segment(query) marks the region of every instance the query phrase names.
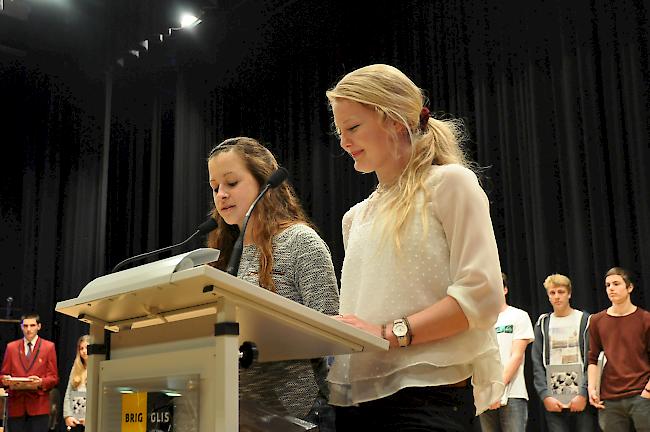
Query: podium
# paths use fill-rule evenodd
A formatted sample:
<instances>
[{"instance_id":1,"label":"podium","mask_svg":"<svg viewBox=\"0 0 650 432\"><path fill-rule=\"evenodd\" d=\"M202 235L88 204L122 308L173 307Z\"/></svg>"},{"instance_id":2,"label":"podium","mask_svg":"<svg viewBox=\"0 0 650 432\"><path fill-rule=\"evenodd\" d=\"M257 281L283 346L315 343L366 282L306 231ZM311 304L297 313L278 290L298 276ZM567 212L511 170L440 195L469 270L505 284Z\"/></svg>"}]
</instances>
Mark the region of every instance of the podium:
<instances>
[{"instance_id":1,"label":"podium","mask_svg":"<svg viewBox=\"0 0 650 432\"><path fill-rule=\"evenodd\" d=\"M7 426L7 417L8 419L7 413L8 409L7 404L8 395L4 390L0 388L0 418L2 421L0 428L0 432L3 432Z\"/></svg>"},{"instance_id":2,"label":"podium","mask_svg":"<svg viewBox=\"0 0 650 432\"><path fill-rule=\"evenodd\" d=\"M237 432L239 419L239 378L240 346L246 342L255 344L259 362L306 359L339 354L389 349L387 341L340 322L328 316L207 265L218 258L219 250L204 248L98 278L89 283L76 298L56 303L56 311L83 321L90 325L86 419L86 431L91 432L115 430L115 391L129 391L129 383L144 383L173 388L173 380L189 383L198 402L198 432ZM108 345L104 344L106 329Z\"/></svg>"}]
</instances>

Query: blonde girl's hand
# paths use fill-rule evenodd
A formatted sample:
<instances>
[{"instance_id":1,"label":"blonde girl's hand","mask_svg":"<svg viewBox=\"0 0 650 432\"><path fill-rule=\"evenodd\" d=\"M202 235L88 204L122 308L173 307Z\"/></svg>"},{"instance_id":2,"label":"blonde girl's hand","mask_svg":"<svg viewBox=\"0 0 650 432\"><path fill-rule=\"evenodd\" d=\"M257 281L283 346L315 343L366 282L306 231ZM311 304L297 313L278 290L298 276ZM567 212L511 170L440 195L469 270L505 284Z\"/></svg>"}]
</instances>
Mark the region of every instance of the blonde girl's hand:
<instances>
[{"instance_id":1,"label":"blonde girl's hand","mask_svg":"<svg viewBox=\"0 0 650 432\"><path fill-rule=\"evenodd\" d=\"M370 323L361 319L355 315L348 314L346 315L339 315L333 316L334 319L365 331L378 337L382 338L381 331L381 325L378 325Z\"/></svg>"},{"instance_id":2,"label":"blonde girl's hand","mask_svg":"<svg viewBox=\"0 0 650 432\"><path fill-rule=\"evenodd\" d=\"M500 400L497 400L497 401L490 405L489 408L490 410L494 410L499 409L502 405Z\"/></svg>"},{"instance_id":3,"label":"blonde girl's hand","mask_svg":"<svg viewBox=\"0 0 650 432\"><path fill-rule=\"evenodd\" d=\"M70 416L65 418L65 423L68 428L71 428L76 426L80 424L79 420L75 418Z\"/></svg>"}]
</instances>

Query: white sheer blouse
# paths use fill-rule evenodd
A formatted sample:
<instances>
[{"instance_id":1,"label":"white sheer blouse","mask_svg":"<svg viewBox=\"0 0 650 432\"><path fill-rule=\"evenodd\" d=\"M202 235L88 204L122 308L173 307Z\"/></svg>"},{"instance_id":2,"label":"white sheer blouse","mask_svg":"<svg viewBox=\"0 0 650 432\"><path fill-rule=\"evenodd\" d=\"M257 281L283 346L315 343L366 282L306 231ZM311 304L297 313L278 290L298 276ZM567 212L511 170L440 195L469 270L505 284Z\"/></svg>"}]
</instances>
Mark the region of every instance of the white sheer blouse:
<instances>
[{"instance_id":1,"label":"white sheer blouse","mask_svg":"<svg viewBox=\"0 0 650 432\"><path fill-rule=\"evenodd\" d=\"M469 330L439 341L381 352L336 356L328 378L330 382L330 404L348 406L388 396L405 387L434 386L455 383L472 376L477 415L499 398L503 390L501 364L493 326L504 300L498 253L490 217L488 201L473 172L459 165L431 166L426 183L427 193L418 194L410 218L400 236L401 250L397 250L394 240L377 231L380 224L375 224L375 203L382 199L382 194L376 191L368 198L350 209L343 218L343 232L345 255L341 278L340 314L354 314L377 325L418 312L449 295L456 299L469 321ZM429 217L425 228L421 217L423 205Z\"/></svg>"}]
</instances>

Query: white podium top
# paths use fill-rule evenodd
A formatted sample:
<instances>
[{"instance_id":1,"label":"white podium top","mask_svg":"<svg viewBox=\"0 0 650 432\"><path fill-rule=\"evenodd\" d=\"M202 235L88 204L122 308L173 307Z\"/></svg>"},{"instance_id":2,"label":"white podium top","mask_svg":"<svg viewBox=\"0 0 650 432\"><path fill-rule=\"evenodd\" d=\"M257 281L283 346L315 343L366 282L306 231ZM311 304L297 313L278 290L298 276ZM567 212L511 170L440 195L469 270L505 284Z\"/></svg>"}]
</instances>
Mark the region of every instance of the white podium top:
<instances>
[{"instance_id":1,"label":"white podium top","mask_svg":"<svg viewBox=\"0 0 650 432\"><path fill-rule=\"evenodd\" d=\"M218 259L220 251L212 248L201 248L189 252L146 264L96 278L84 287L77 298L57 303L56 310L83 303L91 303L99 300L118 297L123 294L133 292L156 285L163 285L169 283L173 273L192 268L199 265L212 262Z\"/></svg>"},{"instance_id":2,"label":"white podium top","mask_svg":"<svg viewBox=\"0 0 650 432\"><path fill-rule=\"evenodd\" d=\"M117 331L216 314L221 302L230 302L237 307L237 320L240 326L240 341L251 341L257 344L260 354L259 361L268 361L320 357L325 355L388 349L388 341L338 321L317 311L247 282L207 265L191 266L204 260L212 261L217 259L209 259L211 249L201 249L192 252L99 278L87 285L77 298L57 303L56 311L80 319L89 318L96 322L103 322L107 328Z\"/></svg>"}]
</instances>

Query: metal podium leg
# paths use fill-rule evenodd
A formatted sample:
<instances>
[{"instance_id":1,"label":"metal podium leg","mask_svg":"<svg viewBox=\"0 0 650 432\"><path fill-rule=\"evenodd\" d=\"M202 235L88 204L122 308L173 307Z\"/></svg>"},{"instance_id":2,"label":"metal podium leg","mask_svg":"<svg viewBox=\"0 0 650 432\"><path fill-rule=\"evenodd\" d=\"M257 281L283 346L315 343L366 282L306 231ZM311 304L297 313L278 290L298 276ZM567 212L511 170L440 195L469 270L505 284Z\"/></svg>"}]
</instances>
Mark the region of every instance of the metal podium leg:
<instances>
[{"instance_id":1,"label":"metal podium leg","mask_svg":"<svg viewBox=\"0 0 650 432\"><path fill-rule=\"evenodd\" d=\"M85 427L85 432L99 432L100 426L98 415L99 411L99 401L100 393L99 382L100 362L106 359L105 352L100 348L104 346L104 322L92 320L90 322L90 337L89 346L93 346L93 350L89 350L87 369L87 393Z\"/></svg>"},{"instance_id":2,"label":"metal podium leg","mask_svg":"<svg viewBox=\"0 0 650 432\"><path fill-rule=\"evenodd\" d=\"M0 413L0 414L2 418L2 430L6 432L10 432L8 426L7 427L8 417L8 396L5 395L0 398L0 400L2 403L2 413Z\"/></svg>"},{"instance_id":3,"label":"metal podium leg","mask_svg":"<svg viewBox=\"0 0 650 432\"><path fill-rule=\"evenodd\" d=\"M215 432L229 432L238 431L239 411L239 379L238 375L239 355L239 346L238 325L236 319L236 306L226 301L222 301L218 309L215 330L215 341L216 353L215 364L216 370L214 386L215 392Z\"/></svg>"}]
</instances>

